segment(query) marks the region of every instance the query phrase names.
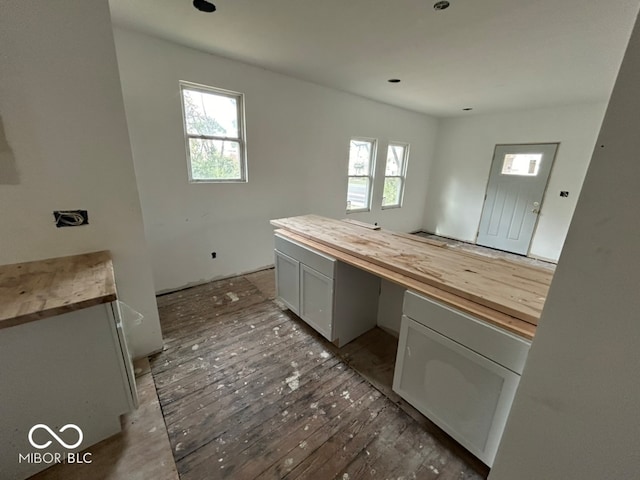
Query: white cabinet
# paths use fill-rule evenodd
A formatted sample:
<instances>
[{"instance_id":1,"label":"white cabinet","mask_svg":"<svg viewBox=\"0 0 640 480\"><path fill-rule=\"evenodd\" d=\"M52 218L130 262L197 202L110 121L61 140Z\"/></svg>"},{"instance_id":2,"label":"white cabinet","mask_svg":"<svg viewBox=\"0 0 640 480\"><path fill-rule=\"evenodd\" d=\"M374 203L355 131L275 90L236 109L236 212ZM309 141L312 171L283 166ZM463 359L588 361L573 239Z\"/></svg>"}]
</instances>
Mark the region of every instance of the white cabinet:
<instances>
[{"instance_id":1,"label":"white cabinet","mask_svg":"<svg viewBox=\"0 0 640 480\"><path fill-rule=\"evenodd\" d=\"M294 313L299 314L300 310L299 283L299 269L300 262L292 258L287 255L276 250L275 256L276 287L279 299L288 306Z\"/></svg>"},{"instance_id":2,"label":"white cabinet","mask_svg":"<svg viewBox=\"0 0 640 480\"><path fill-rule=\"evenodd\" d=\"M323 336L337 345L342 346L376 326L377 316L377 301L380 285L379 279L373 275L338 261L331 257L292 240L275 234L275 258L277 294L279 299L301 318Z\"/></svg>"},{"instance_id":3,"label":"white cabinet","mask_svg":"<svg viewBox=\"0 0 640 480\"><path fill-rule=\"evenodd\" d=\"M491 466L507 419L528 351L530 343L518 337L449 307L408 291L405 297L393 389L490 467Z\"/></svg>"},{"instance_id":4,"label":"white cabinet","mask_svg":"<svg viewBox=\"0 0 640 480\"><path fill-rule=\"evenodd\" d=\"M79 451L121 431L120 415L130 411L135 405L135 380L121 343L124 340L118 328L120 323L118 305L108 303L94 306L0 330L0 403L1 407L0 428L3 438L0 460L3 479L23 479L49 466L45 463L34 463L27 460L20 462L19 455L54 453L65 455L69 452L41 428L34 435L34 440L42 445L52 439L50 447L40 450L29 443L29 431L35 424L45 424L72 445L79 437L72 431L60 433L61 426L74 424L83 431L83 441L73 452Z\"/></svg>"},{"instance_id":5,"label":"white cabinet","mask_svg":"<svg viewBox=\"0 0 640 480\"><path fill-rule=\"evenodd\" d=\"M326 338L331 340L332 332L333 306L333 279L322 274L304 264L300 264L300 315L305 321Z\"/></svg>"}]
</instances>

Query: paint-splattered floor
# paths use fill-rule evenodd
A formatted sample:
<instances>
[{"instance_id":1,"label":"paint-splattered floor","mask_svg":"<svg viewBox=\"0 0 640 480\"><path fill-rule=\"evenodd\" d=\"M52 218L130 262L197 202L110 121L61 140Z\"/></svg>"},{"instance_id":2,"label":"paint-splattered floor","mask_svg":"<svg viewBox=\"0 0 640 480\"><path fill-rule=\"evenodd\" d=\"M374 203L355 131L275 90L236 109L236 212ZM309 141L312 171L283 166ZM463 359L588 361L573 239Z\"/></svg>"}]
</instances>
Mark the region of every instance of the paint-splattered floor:
<instances>
[{"instance_id":1,"label":"paint-splattered floor","mask_svg":"<svg viewBox=\"0 0 640 480\"><path fill-rule=\"evenodd\" d=\"M357 479L361 478L468 479L485 479L489 470L393 394L390 387L396 340L377 328L339 351L274 301L273 269L256 274L212 283L159 297L158 301L166 349L151 359L151 367L178 471L182 480L211 479ZM371 377L373 386L357 370Z\"/></svg>"}]
</instances>

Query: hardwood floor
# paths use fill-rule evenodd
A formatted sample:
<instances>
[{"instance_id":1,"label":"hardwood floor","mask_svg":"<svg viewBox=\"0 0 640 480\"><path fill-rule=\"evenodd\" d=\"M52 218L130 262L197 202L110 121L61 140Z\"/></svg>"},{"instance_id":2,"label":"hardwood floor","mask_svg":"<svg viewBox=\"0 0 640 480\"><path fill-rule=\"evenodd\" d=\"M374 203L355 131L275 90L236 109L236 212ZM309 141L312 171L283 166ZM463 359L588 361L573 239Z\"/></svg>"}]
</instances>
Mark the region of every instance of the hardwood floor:
<instances>
[{"instance_id":1,"label":"hardwood floor","mask_svg":"<svg viewBox=\"0 0 640 480\"><path fill-rule=\"evenodd\" d=\"M488 469L391 391L396 339L377 328L339 350L327 342L274 300L273 269L254 274L215 282L159 297L158 301L166 349L150 359L151 368L178 472L183 480L210 479L357 479L361 478L468 479L486 479Z\"/></svg>"}]
</instances>

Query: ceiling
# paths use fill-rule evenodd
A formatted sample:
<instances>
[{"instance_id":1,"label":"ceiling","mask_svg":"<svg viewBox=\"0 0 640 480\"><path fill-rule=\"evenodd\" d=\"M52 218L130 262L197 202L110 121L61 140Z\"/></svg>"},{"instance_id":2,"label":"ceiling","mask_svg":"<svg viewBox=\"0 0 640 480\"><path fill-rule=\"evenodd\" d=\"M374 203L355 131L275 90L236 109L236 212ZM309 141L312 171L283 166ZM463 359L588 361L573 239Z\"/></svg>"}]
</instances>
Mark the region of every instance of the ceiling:
<instances>
[{"instance_id":1,"label":"ceiling","mask_svg":"<svg viewBox=\"0 0 640 480\"><path fill-rule=\"evenodd\" d=\"M640 4L640 0L451 0L450 8L440 11L433 10L434 0L210 0L218 6L216 13L202 13L193 8L191 0L109 0L115 25L163 38L204 51L249 63L298 78L427 114L446 117L608 100ZM389 78L400 78L402 83L387 83ZM462 112L464 107L473 107L473 112Z\"/></svg>"}]
</instances>

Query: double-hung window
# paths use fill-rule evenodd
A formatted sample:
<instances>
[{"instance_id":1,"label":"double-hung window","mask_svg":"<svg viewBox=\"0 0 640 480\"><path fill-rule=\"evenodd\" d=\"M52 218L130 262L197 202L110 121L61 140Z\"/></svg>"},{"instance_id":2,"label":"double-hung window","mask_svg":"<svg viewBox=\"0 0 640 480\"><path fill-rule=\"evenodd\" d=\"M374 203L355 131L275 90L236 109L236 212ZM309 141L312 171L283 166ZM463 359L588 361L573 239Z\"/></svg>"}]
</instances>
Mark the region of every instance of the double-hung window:
<instances>
[{"instance_id":1,"label":"double-hung window","mask_svg":"<svg viewBox=\"0 0 640 480\"><path fill-rule=\"evenodd\" d=\"M190 182L247 182L246 153L246 146L244 128L243 94L184 82L180 82L186 147Z\"/></svg>"},{"instance_id":2,"label":"double-hung window","mask_svg":"<svg viewBox=\"0 0 640 480\"><path fill-rule=\"evenodd\" d=\"M363 138L352 138L350 142L348 166L347 212L361 212L370 210L376 147L377 143L375 139Z\"/></svg>"},{"instance_id":3,"label":"double-hung window","mask_svg":"<svg viewBox=\"0 0 640 480\"><path fill-rule=\"evenodd\" d=\"M395 143L389 143L387 153L383 193L382 208L394 208L401 207L402 203L406 173L409 148L409 144Z\"/></svg>"}]
</instances>

